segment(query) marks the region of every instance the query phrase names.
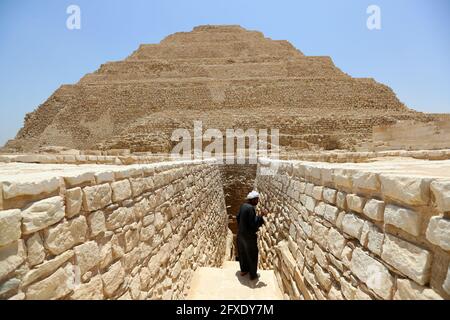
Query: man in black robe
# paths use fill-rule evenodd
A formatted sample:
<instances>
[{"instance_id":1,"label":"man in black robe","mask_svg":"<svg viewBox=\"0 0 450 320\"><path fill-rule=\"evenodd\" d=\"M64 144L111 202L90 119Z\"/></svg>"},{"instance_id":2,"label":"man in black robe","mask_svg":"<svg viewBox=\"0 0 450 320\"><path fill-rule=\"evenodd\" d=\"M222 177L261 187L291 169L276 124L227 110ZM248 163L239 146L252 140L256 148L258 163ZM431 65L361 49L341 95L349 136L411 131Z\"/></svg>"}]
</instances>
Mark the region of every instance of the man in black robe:
<instances>
[{"instance_id":1,"label":"man in black robe","mask_svg":"<svg viewBox=\"0 0 450 320\"><path fill-rule=\"evenodd\" d=\"M253 191L247 195L247 202L241 205L238 215L237 214L238 232L237 239L239 260L241 272L241 276L244 276L250 272L250 279L254 280L258 278L257 269L258 259L257 232L258 230L264 222L263 217L256 215L255 208L259 201L259 195L257 191Z\"/></svg>"}]
</instances>

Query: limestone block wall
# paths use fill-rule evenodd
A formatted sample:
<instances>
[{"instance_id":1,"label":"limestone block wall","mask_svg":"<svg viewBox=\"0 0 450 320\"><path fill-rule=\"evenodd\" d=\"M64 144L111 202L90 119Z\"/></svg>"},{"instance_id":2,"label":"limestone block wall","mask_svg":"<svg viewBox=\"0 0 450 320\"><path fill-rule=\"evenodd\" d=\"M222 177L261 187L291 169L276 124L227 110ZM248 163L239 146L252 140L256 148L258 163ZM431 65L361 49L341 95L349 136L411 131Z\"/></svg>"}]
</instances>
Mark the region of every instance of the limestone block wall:
<instances>
[{"instance_id":1,"label":"limestone block wall","mask_svg":"<svg viewBox=\"0 0 450 320\"><path fill-rule=\"evenodd\" d=\"M52 177L40 181L0 181L0 289L0 299L183 299L194 270L201 266L222 266L227 244L227 217L220 173L213 161L194 161L128 166L113 166L96 170L94 166L77 174Z\"/></svg>"},{"instance_id":2,"label":"limestone block wall","mask_svg":"<svg viewBox=\"0 0 450 320\"><path fill-rule=\"evenodd\" d=\"M274 269L287 298L294 299L450 299L450 179L422 176L411 173L402 175L388 170L370 170L367 164L359 168L356 164L349 165L295 161L276 161L280 166L277 175L262 175L260 170L274 161L267 161L259 163L256 184L261 194L258 210L268 212L266 223L261 229L259 238L260 256L260 266L265 269ZM446 167L442 163L438 163L443 171Z\"/></svg>"}]
</instances>

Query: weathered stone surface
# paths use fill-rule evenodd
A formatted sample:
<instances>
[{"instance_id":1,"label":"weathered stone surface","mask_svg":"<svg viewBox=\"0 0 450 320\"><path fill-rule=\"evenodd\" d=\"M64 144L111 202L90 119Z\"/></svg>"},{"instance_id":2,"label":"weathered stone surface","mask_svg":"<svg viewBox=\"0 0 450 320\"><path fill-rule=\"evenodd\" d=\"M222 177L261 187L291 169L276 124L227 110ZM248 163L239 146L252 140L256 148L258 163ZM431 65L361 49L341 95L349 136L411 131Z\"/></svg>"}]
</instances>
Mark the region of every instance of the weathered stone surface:
<instances>
[{"instance_id":1,"label":"weathered stone surface","mask_svg":"<svg viewBox=\"0 0 450 320\"><path fill-rule=\"evenodd\" d=\"M10 199L21 196L33 196L43 194L51 194L55 192L59 189L60 183L59 178L55 177L51 177L47 178L43 178L39 180L31 181L26 181L2 182L3 186L3 199Z\"/></svg>"},{"instance_id":2,"label":"weathered stone surface","mask_svg":"<svg viewBox=\"0 0 450 320\"><path fill-rule=\"evenodd\" d=\"M146 178L131 178L130 180L132 192L133 197L137 197L141 195L145 190L147 187L147 183L145 179Z\"/></svg>"},{"instance_id":3,"label":"weathered stone surface","mask_svg":"<svg viewBox=\"0 0 450 320\"><path fill-rule=\"evenodd\" d=\"M74 254L72 250L69 250L51 260L47 261L40 265L37 269L33 269L28 272L23 279L22 285L27 286L36 281L46 277L50 275L62 265L71 258L72 258Z\"/></svg>"},{"instance_id":4,"label":"weathered stone surface","mask_svg":"<svg viewBox=\"0 0 450 320\"><path fill-rule=\"evenodd\" d=\"M319 201L321 201L323 197L323 187L321 186L314 186L312 194L313 198Z\"/></svg>"},{"instance_id":5,"label":"weathered stone surface","mask_svg":"<svg viewBox=\"0 0 450 320\"><path fill-rule=\"evenodd\" d=\"M382 174L380 177L382 188L382 192L385 196L403 203L411 205L427 205L429 201L430 187L430 179L421 178L419 177L403 176L388 174Z\"/></svg>"},{"instance_id":6,"label":"weathered stone surface","mask_svg":"<svg viewBox=\"0 0 450 320\"><path fill-rule=\"evenodd\" d=\"M412 210L400 207L393 205L387 205L385 209L384 220L385 224L389 224L401 229L413 235L417 236L420 234L421 220L420 214Z\"/></svg>"},{"instance_id":7,"label":"weathered stone surface","mask_svg":"<svg viewBox=\"0 0 450 320\"><path fill-rule=\"evenodd\" d=\"M92 183L95 181L93 172L85 172L81 171L79 172L75 171L77 172L72 172L68 174L66 174L64 178L65 182L69 187Z\"/></svg>"},{"instance_id":8,"label":"weathered stone surface","mask_svg":"<svg viewBox=\"0 0 450 320\"><path fill-rule=\"evenodd\" d=\"M63 222L55 226L45 230L44 235L45 240L44 243L46 248L52 253L56 255L61 253L86 240L86 236L88 229L86 219L83 215L78 217L71 220Z\"/></svg>"},{"instance_id":9,"label":"weathered stone surface","mask_svg":"<svg viewBox=\"0 0 450 320\"><path fill-rule=\"evenodd\" d=\"M384 299L390 299L392 296L394 284L394 279L384 265L371 257L360 248L356 248L353 252L351 263L351 271L372 290L378 295Z\"/></svg>"},{"instance_id":10,"label":"weathered stone surface","mask_svg":"<svg viewBox=\"0 0 450 320\"><path fill-rule=\"evenodd\" d=\"M340 258L343 250L345 246L346 242L345 238L341 235L339 231L333 228L331 228L328 234L328 249L335 257Z\"/></svg>"},{"instance_id":11,"label":"weathered stone surface","mask_svg":"<svg viewBox=\"0 0 450 320\"><path fill-rule=\"evenodd\" d=\"M410 280L406 279L397 279L397 290L394 296L394 300L444 300L441 296L432 289L421 286Z\"/></svg>"},{"instance_id":12,"label":"weathered stone surface","mask_svg":"<svg viewBox=\"0 0 450 320\"><path fill-rule=\"evenodd\" d=\"M105 272L102 276L102 280L103 282L105 295L110 298L123 282L125 278L125 273L124 269L123 269L120 261L119 261L110 266L110 267L107 272Z\"/></svg>"},{"instance_id":13,"label":"weathered stone surface","mask_svg":"<svg viewBox=\"0 0 450 320\"><path fill-rule=\"evenodd\" d=\"M327 244L328 234L329 229L318 222L316 220L313 224L312 236L314 240L315 241L324 248L325 248Z\"/></svg>"},{"instance_id":14,"label":"weathered stone surface","mask_svg":"<svg viewBox=\"0 0 450 320\"><path fill-rule=\"evenodd\" d=\"M8 280L3 283L0 283L0 300L4 300L12 296L18 292L18 289L21 282L20 279L14 278Z\"/></svg>"},{"instance_id":15,"label":"weathered stone surface","mask_svg":"<svg viewBox=\"0 0 450 320\"><path fill-rule=\"evenodd\" d=\"M91 236L94 237L106 231L106 225L105 216L103 212L101 211L95 211L89 215L87 219L90 231Z\"/></svg>"},{"instance_id":16,"label":"weathered stone surface","mask_svg":"<svg viewBox=\"0 0 450 320\"><path fill-rule=\"evenodd\" d=\"M374 199L370 199L365 205L363 210L363 214L372 219L378 221L383 221L385 206L384 202L379 200Z\"/></svg>"},{"instance_id":17,"label":"weathered stone surface","mask_svg":"<svg viewBox=\"0 0 450 320\"><path fill-rule=\"evenodd\" d=\"M367 246L368 249L374 253L378 255L381 255L383 240L384 242L384 233L377 227L373 225L372 224L369 228L367 239L368 239Z\"/></svg>"},{"instance_id":18,"label":"weathered stone surface","mask_svg":"<svg viewBox=\"0 0 450 320\"><path fill-rule=\"evenodd\" d=\"M26 242L28 255L28 263L32 266L36 265L44 261L45 255L45 248L44 248L42 239L39 233L35 233L29 238L28 238Z\"/></svg>"},{"instance_id":19,"label":"weathered stone surface","mask_svg":"<svg viewBox=\"0 0 450 320\"><path fill-rule=\"evenodd\" d=\"M447 294L450 294L450 264L447 271L447 273L446 277L442 286L444 290Z\"/></svg>"},{"instance_id":20,"label":"weathered stone surface","mask_svg":"<svg viewBox=\"0 0 450 320\"><path fill-rule=\"evenodd\" d=\"M323 214L324 219L332 223L335 223L336 220L339 212L339 210L338 208L328 204L325 204L325 208Z\"/></svg>"},{"instance_id":21,"label":"weathered stone surface","mask_svg":"<svg viewBox=\"0 0 450 320\"><path fill-rule=\"evenodd\" d=\"M339 209L345 210L347 209L346 194L346 193L338 191L336 197L336 203Z\"/></svg>"},{"instance_id":22,"label":"weathered stone surface","mask_svg":"<svg viewBox=\"0 0 450 320\"><path fill-rule=\"evenodd\" d=\"M354 237L358 239L360 238L364 222L365 221L356 215L352 214L346 214L343 219L342 221L342 225L343 231L349 235Z\"/></svg>"},{"instance_id":23,"label":"weathered stone surface","mask_svg":"<svg viewBox=\"0 0 450 320\"><path fill-rule=\"evenodd\" d=\"M348 300L355 300L356 288L349 283L344 277L341 277L340 280L341 287L341 291L344 297Z\"/></svg>"},{"instance_id":24,"label":"weathered stone surface","mask_svg":"<svg viewBox=\"0 0 450 320\"><path fill-rule=\"evenodd\" d=\"M92 278L88 283L80 284L74 288L74 293L70 297L70 299L75 300L100 300L104 299L103 290L103 284L102 279L100 275L99 275Z\"/></svg>"},{"instance_id":25,"label":"weathered stone surface","mask_svg":"<svg viewBox=\"0 0 450 320\"><path fill-rule=\"evenodd\" d=\"M386 233L381 256L382 259L400 271L411 279L424 286L428 282L430 275L431 256L430 252L408 242Z\"/></svg>"},{"instance_id":26,"label":"weathered stone surface","mask_svg":"<svg viewBox=\"0 0 450 320\"><path fill-rule=\"evenodd\" d=\"M126 179L124 180L118 181L111 184L112 192L112 198L113 202L117 202L122 201L131 197L132 193L130 181Z\"/></svg>"},{"instance_id":27,"label":"weathered stone surface","mask_svg":"<svg viewBox=\"0 0 450 320\"><path fill-rule=\"evenodd\" d=\"M441 217L435 216L430 219L426 233L426 238L432 243L440 247L445 250L450 251L450 220Z\"/></svg>"},{"instance_id":28,"label":"weathered stone surface","mask_svg":"<svg viewBox=\"0 0 450 320\"><path fill-rule=\"evenodd\" d=\"M7 275L13 271L18 267L25 261L26 257L26 249L23 240L19 240L9 244L5 246L0 247L0 281L2 281Z\"/></svg>"},{"instance_id":29,"label":"weathered stone surface","mask_svg":"<svg viewBox=\"0 0 450 320\"><path fill-rule=\"evenodd\" d=\"M305 207L307 209L311 212L315 212L314 211L316 204L316 200L313 198L309 196L306 196L306 200Z\"/></svg>"},{"instance_id":30,"label":"weathered stone surface","mask_svg":"<svg viewBox=\"0 0 450 320\"><path fill-rule=\"evenodd\" d=\"M102 172L99 172L95 174L95 178L96 184L102 184L115 181L114 180L114 172L110 171L106 171Z\"/></svg>"},{"instance_id":31,"label":"weathered stone surface","mask_svg":"<svg viewBox=\"0 0 450 320\"><path fill-rule=\"evenodd\" d=\"M134 222L135 218L135 216L132 208L120 207L107 216L106 222L106 226L108 230L114 230L125 226Z\"/></svg>"},{"instance_id":32,"label":"weathered stone surface","mask_svg":"<svg viewBox=\"0 0 450 320\"><path fill-rule=\"evenodd\" d=\"M372 173L368 172L356 172L352 174L353 183L353 187L364 190L376 191L380 189L380 183L377 174Z\"/></svg>"},{"instance_id":33,"label":"weathered stone surface","mask_svg":"<svg viewBox=\"0 0 450 320\"><path fill-rule=\"evenodd\" d=\"M26 298L29 300L49 300L58 299L63 297L67 295L73 290L74 286L74 281L75 277L73 269L73 266L69 264L65 268L61 268L47 278L30 286L26 291Z\"/></svg>"},{"instance_id":34,"label":"weathered stone surface","mask_svg":"<svg viewBox=\"0 0 450 320\"><path fill-rule=\"evenodd\" d=\"M88 271L97 265L100 261L100 249L95 241L89 241L78 246L74 247L75 258L75 262L80 269L80 274L83 275Z\"/></svg>"},{"instance_id":35,"label":"weathered stone surface","mask_svg":"<svg viewBox=\"0 0 450 320\"><path fill-rule=\"evenodd\" d=\"M436 205L439 211L444 213L450 211L450 180L440 180L438 181L433 181L430 186L431 188L432 193L433 193Z\"/></svg>"},{"instance_id":36,"label":"weathered stone surface","mask_svg":"<svg viewBox=\"0 0 450 320\"><path fill-rule=\"evenodd\" d=\"M99 185L90 187L85 187L83 190L83 209L90 212L98 210L103 208L110 204L112 200L112 191L110 185L106 183L106 184Z\"/></svg>"},{"instance_id":37,"label":"weathered stone surface","mask_svg":"<svg viewBox=\"0 0 450 320\"><path fill-rule=\"evenodd\" d=\"M30 234L37 231L41 230L56 223L65 217L65 210L62 197L56 196L57 197L48 198L34 203L23 211L22 212L23 224L23 228L22 230L24 234Z\"/></svg>"},{"instance_id":38,"label":"weathered stone surface","mask_svg":"<svg viewBox=\"0 0 450 320\"><path fill-rule=\"evenodd\" d=\"M329 274L330 273L325 272L319 265L320 264L316 264L314 267L314 273L320 285L323 289L327 291L330 290L331 284L331 278Z\"/></svg>"},{"instance_id":39,"label":"weathered stone surface","mask_svg":"<svg viewBox=\"0 0 450 320\"><path fill-rule=\"evenodd\" d=\"M363 213L363 209L365 204L365 199L356 195L352 194L348 194L347 197L347 205L349 210L359 213Z\"/></svg>"},{"instance_id":40,"label":"weathered stone surface","mask_svg":"<svg viewBox=\"0 0 450 320\"><path fill-rule=\"evenodd\" d=\"M324 188L323 191L323 197L324 201L328 203L329 204L335 204L336 202L336 197L337 191L334 189L328 188Z\"/></svg>"},{"instance_id":41,"label":"weathered stone surface","mask_svg":"<svg viewBox=\"0 0 450 320\"><path fill-rule=\"evenodd\" d=\"M328 268L328 261L326 253L316 244L315 243L313 251L317 261L323 268Z\"/></svg>"},{"instance_id":42,"label":"weathered stone surface","mask_svg":"<svg viewBox=\"0 0 450 320\"><path fill-rule=\"evenodd\" d=\"M79 187L76 188L67 190L65 195L66 215L69 218L74 217L74 216L79 214L82 206L83 195L82 191L83 190Z\"/></svg>"},{"instance_id":43,"label":"weathered stone surface","mask_svg":"<svg viewBox=\"0 0 450 320\"><path fill-rule=\"evenodd\" d=\"M22 219L20 210L8 210L4 211L0 211L0 246L4 246L10 243L18 240L21 236L21 219Z\"/></svg>"}]
</instances>

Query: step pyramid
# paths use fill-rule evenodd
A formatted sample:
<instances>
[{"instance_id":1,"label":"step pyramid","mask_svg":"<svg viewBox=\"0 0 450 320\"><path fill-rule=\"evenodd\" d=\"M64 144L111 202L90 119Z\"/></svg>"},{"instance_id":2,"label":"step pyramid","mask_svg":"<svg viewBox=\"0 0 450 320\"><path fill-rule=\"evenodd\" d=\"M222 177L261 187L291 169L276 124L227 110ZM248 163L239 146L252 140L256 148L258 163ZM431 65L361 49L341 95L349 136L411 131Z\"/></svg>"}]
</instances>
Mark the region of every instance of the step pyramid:
<instances>
[{"instance_id":1,"label":"step pyramid","mask_svg":"<svg viewBox=\"0 0 450 320\"><path fill-rule=\"evenodd\" d=\"M248 275L243 277L240 274L238 262L226 261L222 268L215 268L203 267L196 270L192 279L189 292L187 298L189 300L282 300L283 296L277 282L274 271L270 270L259 270L260 278L254 281L250 280Z\"/></svg>"},{"instance_id":2,"label":"step pyramid","mask_svg":"<svg viewBox=\"0 0 450 320\"><path fill-rule=\"evenodd\" d=\"M96 71L83 77L77 84L62 86L45 102L25 118L25 124L14 140L7 142L7 148L20 152L36 150L43 146L56 145L79 149L130 149L135 152L169 152L175 143L170 140L171 134L177 128L192 129L194 120L202 120L204 128L226 129L231 128L250 129L279 129L281 133L280 143L284 149L349 149L358 142L371 140L372 126L392 123L400 119L426 120L427 116L409 109L399 101L391 89L371 79L352 78L336 67L330 57L306 56L287 41L271 40L260 32L247 30L239 26L207 26L195 27L191 32L179 32L169 36L157 44L144 44L123 61L105 63Z\"/></svg>"}]
</instances>

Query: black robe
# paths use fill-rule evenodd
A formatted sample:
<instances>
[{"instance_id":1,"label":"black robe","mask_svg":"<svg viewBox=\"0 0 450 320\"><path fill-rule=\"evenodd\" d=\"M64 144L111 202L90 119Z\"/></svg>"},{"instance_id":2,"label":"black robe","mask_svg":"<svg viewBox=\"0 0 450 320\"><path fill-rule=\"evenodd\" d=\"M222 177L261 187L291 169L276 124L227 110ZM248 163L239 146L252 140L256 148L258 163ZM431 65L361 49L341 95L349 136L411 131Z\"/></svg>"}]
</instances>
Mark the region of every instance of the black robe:
<instances>
[{"instance_id":1,"label":"black robe","mask_svg":"<svg viewBox=\"0 0 450 320\"><path fill-rule=\"evenodd\" d=\"M257 276L258 252L257 241L257 235L256 233L264 222L263 218L256 215L255 209L250 203L245 203L241 205L238 215L237 214L238 232L237 239L239 260L241 272L249 272L251 277L254 278Z\"/></svg>"}]
</instances>

